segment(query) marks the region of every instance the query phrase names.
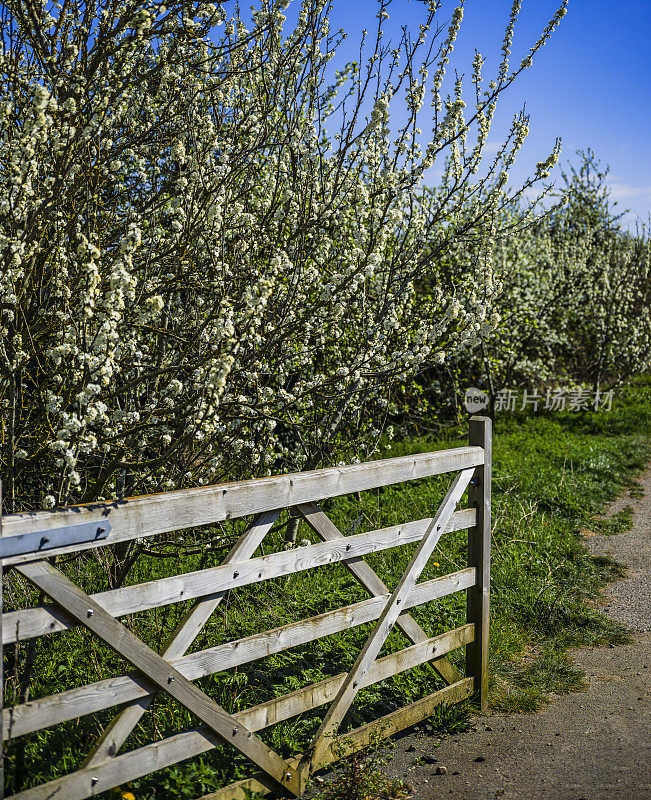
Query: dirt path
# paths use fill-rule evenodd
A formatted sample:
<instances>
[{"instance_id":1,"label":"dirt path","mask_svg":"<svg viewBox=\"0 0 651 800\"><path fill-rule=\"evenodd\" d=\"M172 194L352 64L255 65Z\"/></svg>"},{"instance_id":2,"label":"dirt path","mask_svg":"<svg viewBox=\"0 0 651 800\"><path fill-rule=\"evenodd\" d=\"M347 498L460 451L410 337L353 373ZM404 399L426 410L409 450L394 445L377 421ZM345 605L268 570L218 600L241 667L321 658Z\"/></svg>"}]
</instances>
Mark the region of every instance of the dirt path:
<instances>
[{"instance_id":1,"label":"dirt path","mask_svg":"<svg viewBox=\"0 0 651 800\"><path fill-rule=\"evenodd\" d=\"M591 535L585 541L593 554L610 555L629 570L626 578L604 590L604 611L630 628L635 642L626 646L576 649L570 653L576 663L586 674L587 691L555 698L541 713L512 715L498 714L479 718L469 732L445 738L439 747L429 738L408 736L398 740L388 771L412 784L414 800L436 800L449 797L458 800L543 800L651 800L651 701L649 680L651 673L651 468L641 480L645 494L640 498L623 497L609 508L610 515L629 505L634 509L634 524L630 531L612 536ZM426 764L414 765L416 758L425 755ZM445 766L446 774L437 774L437 767Z\"/></svg>"}]
</instances>

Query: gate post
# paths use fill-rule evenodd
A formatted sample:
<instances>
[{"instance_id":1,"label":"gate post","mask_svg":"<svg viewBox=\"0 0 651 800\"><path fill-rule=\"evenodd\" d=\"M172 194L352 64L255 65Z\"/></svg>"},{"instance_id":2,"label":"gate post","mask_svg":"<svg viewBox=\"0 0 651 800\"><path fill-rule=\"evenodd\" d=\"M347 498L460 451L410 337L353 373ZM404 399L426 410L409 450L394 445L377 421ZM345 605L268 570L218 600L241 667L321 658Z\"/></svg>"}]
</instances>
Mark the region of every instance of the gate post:
<instances>
[{"instance_id":1,"label":"gate post","mask_svg":"<svg viewBox=\"0 0 651 800\"><path fill-rule=\"evenodd\" d=\"M470 504L476 508L476 525L468 531L468 565L476 569L476 584L467 590L467 621L475 625L475 637L473 642L466 647L466 677L474 677L474 691L482 711L486 711L488 692L490 569L491 513L491 482L492 426L490 417L475 416L470 419L469 445L483 447L485 460L484 464L475 468L475 472L468 491Z\"/></svg>"}]
</instances>

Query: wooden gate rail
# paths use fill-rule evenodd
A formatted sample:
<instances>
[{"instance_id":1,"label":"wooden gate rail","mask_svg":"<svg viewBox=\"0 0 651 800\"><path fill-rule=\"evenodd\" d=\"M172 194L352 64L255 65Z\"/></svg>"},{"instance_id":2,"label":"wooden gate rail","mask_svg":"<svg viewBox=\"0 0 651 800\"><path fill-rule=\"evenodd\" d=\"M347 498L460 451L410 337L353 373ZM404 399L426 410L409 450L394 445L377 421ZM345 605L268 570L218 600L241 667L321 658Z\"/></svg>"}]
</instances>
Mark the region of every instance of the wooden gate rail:
<instances>
[{"instance_id":1,"label":"wooden gate rail","mask_svg":"<svg viewBox=\"0 0 651 800\"><path fill-rule=\"evenodd\" d=\"M420 540L430 521L426 519L348 537L344 540L319 543L292 550L283 551L237 563L236 569L232 563L91 595L92 599L113 615L118 617L201 597L235 588L341 561L346 562L368 554ZM5 614L2 626L4 644L32 638L78 626L79 622L53 603L32 609L26 609ZM453 516L449 530L457 530L471 526L475 517L473 510L464 510Z\"/></svg>"},{"instance_id":2,"label":"wooden gate rail","mask_svg":"<svg viewBox=\"0 0 651 800\"><path fill-rule=\"evenodd\" d=\"M490 420L479 417L471 419L469 447L307 472L52 511L0 516L2 565L13 567L54 602L2 614L2 644L19 642L81 626L111 647L137 670L1 710L2 740L12 739L116 706L122 707L76 772L14 795L12 800L81 800L228 743L259 767L260 773L209 795L210 800L244 799L247 790L266 792L279 787L300 796L311 772L339 757L345 749L364 747L374 732L387 736L430 716L438 704L456 702L475 693L482 707L486 702L488 641L490 530ZM255 518L221 565L88 596L55 567L50 557L250 515ZM341 561L372 597L357 603L193 653L186 653L229 590ZM375 626L351 670L231 715L200 689L193 681L376 620ZM458 472L434 517L345 537L317 504L321 499L446 473ZM429 664L446 682L445 688L339 738L336 731L359 690L422 664ZM199 726L125 753L119 751L160 690L171 696L199 721ZM255 735L259 730L330 703L320 730L300 758L283 759ZM118 617L188 600L196 601L158 654L130 632ZM407 612L412 607L463 590L467 590L467 625L431 638ZM324 541L296 549L253 557L284 507L292 507ZM456 573L417 583L441 535L468 529L468 567ZM362 557L408 543L419 543L409 565L393 590L388 588ZM381 646L396 626L413 644L379 659ZM466 646L466 677L444 657L453 649ZM73 542L85 534L81 523L94 523L104 538ZM454 511L467 487L470 508ZM29 552L19 552L31 540L41 542Z\"/></svg>"}]
</instances>

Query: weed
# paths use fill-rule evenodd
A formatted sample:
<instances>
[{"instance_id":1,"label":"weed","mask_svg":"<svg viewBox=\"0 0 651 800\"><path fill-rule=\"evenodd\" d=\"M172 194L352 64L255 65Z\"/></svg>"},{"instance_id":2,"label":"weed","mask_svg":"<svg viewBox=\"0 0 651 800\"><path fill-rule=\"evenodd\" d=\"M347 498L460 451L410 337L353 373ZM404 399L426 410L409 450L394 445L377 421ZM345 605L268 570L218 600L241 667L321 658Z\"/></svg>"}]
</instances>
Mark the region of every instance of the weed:
<instances>
[{"instance_id":1,"label":"weed","mask_svg":"<svg viewBox=\"0 0 651 800\"><path fill-rule=\"evenodd\" d=\"M312 800L403 800L410 795L411 789L409 785L397 779L389 778L381 768L388 760L380 750L381 741L380 735L376 734L368 747L362 751L357 750L348 757L343 759L334 779L328 782L315 794L311 794ZM336 741L335 753L339 752L340 757L354 747L352 742L344 738Z\"/></svg>"},{"instance_id":2,"label":"weed","mask_svg":"<svg viewBox=\"0 0 651 800\"><path fill-rule=\"evenodd\" d=\"M470 724L470 720L472 709L470 701L462 701L455 704L449 705L442 703L435 708L434 712L420 727L430 734L435 733L459 733L467 730Z\"/></svg>"},{"instance_id":3,"label":"weed","mask_svg":"<svg viewBox=\"0 0 651 800\"><path fill-rule=\"evenodd\" d=\"M644 490L642 486L639 482L633 480L630 483L629 496L633 499L641 499L644 495Z\"/></svg>"},{"instance_id":4,"label":"weed","mask_svg":"<svg viewBox=\"0 0 651 800\"><path fill-rule=\"evenodd\" d=\"M496 711L507 713L530 713L540 710L549 698L544 691L537 687L518 687L501 679L491 695L491 707Z\"/></svg>"},{"instance_id":5,"label":"weed","mask_svg":"<svg viewBox=\"0 0 651 800\"><path fill-rule=\"evenodd\" d=\"M598 578L602 584L610 583L616 580L623 578L627 573L626 568L617 562L610 556L594 556L593 561Z\"/></svg>"},{"instance_id":6,"label":"weed","mask_svg":"<svg viewBox=\"0 0 651 800\"><path fill-rule=\"evenodd\" d=\"M597 532L606 535L616 535L627 531L631 529L633 522L633 508L628 504L625 508L609 517L604 517L596 519L592 522L593 529Z\"/></svg>"},{"instance_id":7,"label":"weed","mask_svg":"<svg viewBox=\"0 0 651 800\"><path fill-rule=\"evenodd\" d=\"M528 656L515 661L503 668L501 678L494 682L490 705L496 710L507 712L527 712L536 711L546 703L551 692L561 694L584 689L585 684L582 672L572 665L563 649L555 645L545 647L542 652L530 651Z\"/></svg>"}]
</instances>

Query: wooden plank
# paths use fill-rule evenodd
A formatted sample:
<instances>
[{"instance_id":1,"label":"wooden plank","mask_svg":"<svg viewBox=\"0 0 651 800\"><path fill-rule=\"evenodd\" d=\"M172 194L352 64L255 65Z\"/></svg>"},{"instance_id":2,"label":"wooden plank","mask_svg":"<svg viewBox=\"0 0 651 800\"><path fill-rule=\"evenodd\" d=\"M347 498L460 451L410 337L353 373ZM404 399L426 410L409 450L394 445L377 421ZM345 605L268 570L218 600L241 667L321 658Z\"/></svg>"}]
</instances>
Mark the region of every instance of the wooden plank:
<instances>
[{"instance_id":1,"label":"wooden plank","mask_svg":"<svg viewBox=\"0 0 651 800\"><path fill-rule=\"evenodd\" d=\"M64 797L68 800L82 800L91 794L96 794L210 750L221 741L208 729L201 726L123 754L93 768L87 767L34 789L13 796L10 800L44 800L54 797ZM233 715L237 722L254 732L329 702L345 677L344 673L251 708L240 711ZM377 661L366 676L366 686L424 662L435 653L441 653L462 646L473 638L472 626L467 625L454 631L447 632L428 641L389 655ZM264 786L276 788L276 783L261 775L256 780Z\"/></svg>"},{"instance_id":2,"label":"wooden plank","mask_svg":"<svg viewBox=\"0 0 651 800\"><path fill-rule=\"evenodd\" d=\"M343 683L347 673L343 673L295 691L279 698L242 711L234 715L251 729L257 731L332 701ZM361 680L360 689L391 677L412 668L429 662L431 658L450 652L471 642L474 637L474 627L468 624L459 628L431 638L383 657L375 661Z\"/></svg>"},{"instance_id":3,"label":"wooden plank","mask_svg":"<svg viewBox=\"0 0 651 800\"><path fill-rule=\"evenodd\" d=\"M125 753L94 767L87 767L36 787L28 789L11 796L8 800L80 800L97 795L114 787L208 751L223 742L209 728L203 727L189 730L150 745ZM275 781L267 779L269 783L277 788Z\"/></svg>"},{"instance_id":4,"label":"wooden plank","mask_svg":"<svg viewBox=\"0 0 651 800\"><path fill-rule=\"evenodd\" d=\"M114 757L149 707L154 697L153 693L127 707L107 726L92 752L85 762L86 766L92 767ZM221 592L209 599L200 601L188 612L172 634L169 641L163 648L162 657L167 661L178 659L184 655L196 638L227 592ZM251 558L279 516L279 509L260 514L235 544L225 559L225 564Z\"/></svg>"},{"instance_id":5,"label":"wooden plank","mask_svg":"<svg viewBox=\"0 0 651 800\"><path fill-rule=\"evenodd\" d=\"M374 629L364 645L324 719L312 742L309 760L302 762L301 773L318 768L321 762L321 757L327 746L332 734L339 726L358 691L364 675L374 661L404 606L404 602L410 593L444 531L472 476L472 469L466 469L457 474L423 537L378 620Z\"/></svg>"},{"instance_id":6,"label":"wooden plank","mask_svg":"<svg viewBox=\"0 0 651 800\"><path fill-rule=\"evenodd\" d=\"M386 738L423 721L433 714L437 706L444 703L450 705L468 698L473 692L473 678L465 678L403 708L379 718L359 728L353 730L338 739L337 753L333 752L333 742L323 754L322 763L326 766L344 757L369 746L376 737ZM267 795L271 790L264 784L262 775L258 775L253 778L242 780L216 791L203 796L198 800L248 800L248 792L254 791ZM296 763L300 759L287 759L290 764Z\"/></svg>"},{"instance_id":7,"label":"wooden plank","mask_svg":"<svg viewBox=\"0 0 651 800\"><path fill-rule=\"evenodd\" d=\"M198 800L250 800L252 794L258 794L265 795L271 793L274 789L266 785L264 775L258 774L257 776L235 782L221 789L203 796ZM298 759L289 758L288 763L296 762Z\"/></svg>"},{"instance_id":8,"label":"wooden plank","mask_svg":"<svg viewBox=\"0 0 651 800\"><path fill-rule=\"evenodd\" d=\"M186 528L211 524L228 519L257 514L271 509L290 506L427 477L478 465L483 458L483 449L476 447L465 447L370 462L165 493L112 502L83 505L52 511L41 511L8 515L4 520L6 536L50 529L76 523L110 520L112 529L108 537L100 542L52 549L48 555L69 553ZM9 558L6 563L25 563L31 556L26 555Z\"/></svg>"},{"instance_id":9,"label":"wooden plank","mask_svg":"<svg viewBox=\"0 0 651 800\"><path fill-rule=\"evenodd\" d=\"M449 705L454 704L470 697L473 691L473 678L465 678L458 682L443 688L402 708L381 717L359 728L347 733L339 739L343 752L336 747L334 741L328 742L327 749L322 757L322 762L325 766L353 752L364 749L371 744L376 735L386 738L421 722L431 716L437 707L443 703ZM348 741L353 746L347 747Z\"/></svg>"},{"instance_id":10,"label":"wooden plank","mask_svg":"<svg viewBox=\"0 0 651 800\"><path fill-rule=\"evenodd\" d=\"M146 645L45 560L22 565L18 567L19 572L36 586L65 608L97 636L160 688L165 691L227 742L244 754L278 782L280 786L296 795L300 795L300 782L296 773L288 770L286 762L250 731L240 724L235 719L177 670Z\"/></svg>"},{"instance_id":11,"label":"wooden plank","mask_svg":"<svg viewBox=\"0 0 651 800\"><path fill-rule=\"evenodd\" d=\"M237 588L281 576L345 560L420 540L430 521L426 519L347 537L343 540L331 541L279 552L256 558L130 586L91 595L111 616L118 617L173 603L204 597L211 597L232 588ZM12 612L3 616L3 640L5 644L67 629L78 624L70 614L55 605L44 606ZM458 530L468 528L475 520L475 510L464 510L456 513L446 530Z\"/></svg>"},{"instance_id":12,"label":"wooden plank","mask_svg":"<svg viewBox=\"0 0 651 800\"><path fill-rule=\"evenodd\" d=\"M200 651L171 661L172 665L190 680L196 680L219 671L241 665L263 657L371 622L378 618L390 595L389 591L385 594L267 631ZM157 691L157 687L137 673L104 680L3 710L3 722L6 739L13 738L88 714L93 714L115 705L136 700L141 701ZM473 583L475 571L470 567L460 571L424 582L415 587L404 605L405 609L466 589Z\"/></svg>"},{"instance_id":13,"label":"wooden plank","mask_svg":"<svg viewBox=\"0 0 651 800\"><path fill-rule=\"evenodd\" d=\"M326 541L342 540L345 537L316 503L300 504L297 509L305 521ZM346 567L357 580L373 595L381 595L390 594L389 589L371 567L360 558L344 562ZM402 614L397 621L398 626L408 639L414 643L426 640L428 638L425 632L409 614ZM458 681L463 677L456 668L445 659L433 661L431 666L449 684Z\"/></svg>"},{"instance_id":14,"label":"wooden plank","mask_svg":"<svg viewBox=\"0 0 651 800\"><path fill-rule=\"evenodd\" d=\"M473 485L469 489L469 501L477 508L477 521L475 526L468 531L468 565L477 568L477 582L467 593L467 620L475 624L477 633L475 642L466 649L466 674L475 678L475 684L481 709L486 710L488 699L489 620L490 602L491 502L492 423L489 417L471 417L469 437L471 445L483 447L485 455L483 464L475 468Z\"/></svg>"}]
</instances>

